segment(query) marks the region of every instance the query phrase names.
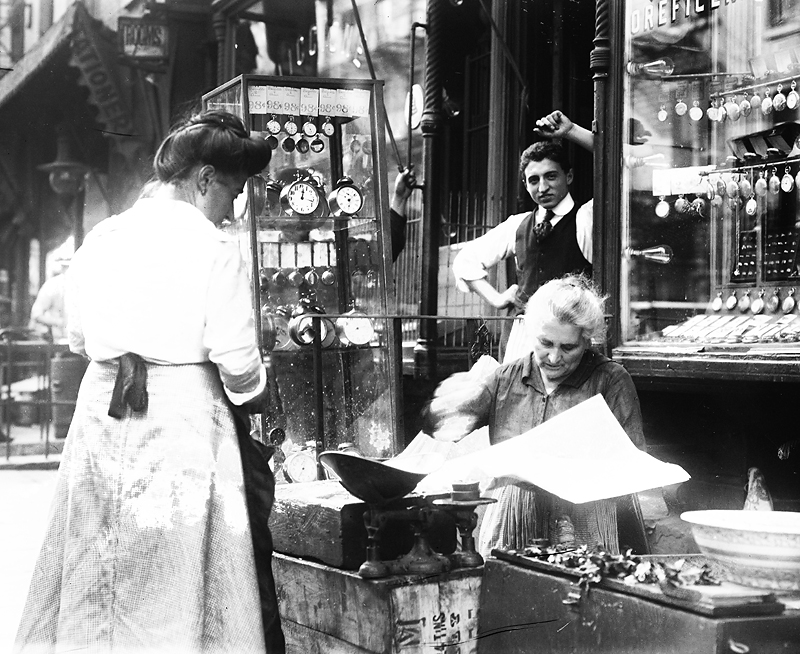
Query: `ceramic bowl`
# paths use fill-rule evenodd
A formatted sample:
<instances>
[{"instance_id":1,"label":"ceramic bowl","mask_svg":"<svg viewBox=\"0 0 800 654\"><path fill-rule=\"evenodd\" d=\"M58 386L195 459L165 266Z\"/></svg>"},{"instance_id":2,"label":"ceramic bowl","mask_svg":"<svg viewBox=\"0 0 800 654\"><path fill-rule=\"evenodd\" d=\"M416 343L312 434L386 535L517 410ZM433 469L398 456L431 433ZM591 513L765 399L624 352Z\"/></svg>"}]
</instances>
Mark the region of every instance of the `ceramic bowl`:
<instances>
[{"instance_id":1,"label":"ceramic bowl","mask_svg":"<svg viewBox=\"0 0 800 654\"><path fill-rule=\"evenodd\" d=\"M684 512L680 519L690 523L695 541L701 551L716 562L721 573L730 581L747 586L780 591L800 591L800 512L778 511L704 510Z\"/></svg>"}]
</instances>

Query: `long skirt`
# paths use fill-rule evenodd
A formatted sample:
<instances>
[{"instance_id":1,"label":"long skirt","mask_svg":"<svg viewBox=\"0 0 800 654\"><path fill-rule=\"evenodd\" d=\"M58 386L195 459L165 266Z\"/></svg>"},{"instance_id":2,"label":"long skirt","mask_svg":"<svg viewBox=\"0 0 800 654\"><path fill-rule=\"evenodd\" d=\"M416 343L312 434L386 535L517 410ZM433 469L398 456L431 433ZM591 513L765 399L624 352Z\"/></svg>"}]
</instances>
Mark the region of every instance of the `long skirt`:
<instances>
[{"instance_id":1,"label":"long skirt","mask_svg":"<svg viewBox=\"0 0 800 654\"><path fill-rule=\"evenodd\" d=\"M240 454L234 423L213 364L170 366L148 365L149 408L141 414L132 414L129 407L120 421L107 415L117 370L116 363L90 363L81 385L75 413L65 444L49 524L38 560L15 644L15 653L41 653L79 652L127 654L260 654L266 651Z\"/></svg>"},{"instance_id":2,"label":"long skirt","mask_svg":"<svg viewBox=\"0 0 800 654\"><path fill-rule=\"evenodd\" d=\"M481 521L478 542L478 551L485 557L490 555L492 549L509 550L521 550L535 539L543 538L556 545L560 537L572 536L576 545L586 545L591 549L600 548L613 554L619 553L616 504L615 500L602 500L575 505L530 484L507 483L490 491L489 496L498 501L487 506ZM564 517L569 517L567 525Z\"/></svg>"}]
</instances>

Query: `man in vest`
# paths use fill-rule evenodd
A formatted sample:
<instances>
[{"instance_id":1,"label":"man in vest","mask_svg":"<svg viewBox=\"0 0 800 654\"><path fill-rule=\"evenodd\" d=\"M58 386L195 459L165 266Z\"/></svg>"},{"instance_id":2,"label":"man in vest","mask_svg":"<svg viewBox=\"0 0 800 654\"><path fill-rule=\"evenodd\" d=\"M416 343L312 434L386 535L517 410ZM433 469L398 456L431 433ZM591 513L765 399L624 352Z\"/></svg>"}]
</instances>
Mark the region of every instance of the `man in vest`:
<instances>
[{"instance_id":1,"label":"man in vest","mask_svg":"<svg viewBox=\"0 0 800 654\"><path fill-rule=\"evenodd\" d=\"M519 170L527 191L536 206L533 211L513 215L483 235L465 244L453 261L453 271L458 289L476 293L492 306L499 309L507 308L521 315L529 297L545 282L569 273L581 273L591 277L593 210L591 201L578 208L569 191L573 178L573 171L566 152L559 141L563 137L591 150L594 138L591 132L575 124L559 111L555 111L537 121L536 133L547 138L528 147L521 155ZM517 282L503 291L497 290L487 279L487 271L512 255L516 259ZM515 321L503 359L504 363L513 360L529 351L521 324Z\"/></svg>"}]
</instances>

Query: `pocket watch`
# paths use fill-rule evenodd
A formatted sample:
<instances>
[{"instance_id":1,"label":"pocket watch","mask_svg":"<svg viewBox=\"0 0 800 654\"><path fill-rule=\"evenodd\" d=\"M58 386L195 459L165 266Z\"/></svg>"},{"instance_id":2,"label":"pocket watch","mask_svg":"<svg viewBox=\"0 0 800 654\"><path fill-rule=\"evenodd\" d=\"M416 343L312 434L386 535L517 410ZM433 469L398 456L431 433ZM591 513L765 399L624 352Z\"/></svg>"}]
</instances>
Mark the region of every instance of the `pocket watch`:
<instances>
[{"instance_id":1,"label":"pocket watch","mask_svg":"<svg viewBox=\"0 0 800 654\"><path fill-rule=\"evenodd\" d=\"M303 216L314 216L320 208L322 198L317 186L313 184L307 179L297 179L284 187L281 192L280 198L283 209L288 213Z\"/></svg>"},{"instance_id":2,"label":"pocket watch","mask_svg":"<svg viewBox=\"0 0 800 654\"><path fill-rule=\"evenodd\" d=\"M344 214L352 216L358 213L361 209L363 205L363 194L350 177L342 177L336 184L333 190L328 196L328 201L331 212L336 218Z\"/></svg>"},{"instance_id":3,"label":"pocket watch","mask_svg":"<svg viewBox=\"0 0 800 654\"><path fill-rule=\"evenodd\" d=\"M297 123L295 121L293 116L289 116L288 120L284 123L283 128L286 133L290 136L293 136L297 133L298 129Z\"/></svg>"},{"instance_id":4,"label":"pocket watch","mask_svg":"<svg viewBox=\"0 0 800 654\"><path fill-rule=\"evenodd\" d=\"M302 125L302 131L305 136L309 137L313 137L317 135L318 130L316 124L311 117Z\"/></svg>"},{"instance_id":5,"label":"pocket watch","mask_svg":"<svg viewBox=\"0 0 800 654\"><path fill-rule=\"evenodd\" d=\"M317 477L316 445L314 441L309 441L304 448L291 454L287 457L283 467L284 473L289 481L297 483L316 481Z\"/></svg>"},{"instance_id":6,"label":"pocket watch","mask_svg":"<svg viewBox=\"0 0 800 654\"><path fill-rule=\"evenodd\" d=\"M335 129L334 125L331 121L330 117L326 117L325 122L321 125L320 129L325 136L330 137L334 134Z\"/></svg>"}]
</instances>

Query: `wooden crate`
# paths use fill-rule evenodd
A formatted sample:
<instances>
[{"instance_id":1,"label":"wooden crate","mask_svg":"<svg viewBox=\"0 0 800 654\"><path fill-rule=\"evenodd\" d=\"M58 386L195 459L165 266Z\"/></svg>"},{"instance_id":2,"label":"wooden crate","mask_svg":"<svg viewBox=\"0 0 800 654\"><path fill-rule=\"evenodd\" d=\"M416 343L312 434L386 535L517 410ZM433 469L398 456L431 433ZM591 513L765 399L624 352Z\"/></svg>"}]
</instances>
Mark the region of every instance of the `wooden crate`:
<instances>
[{"instance_id":1,"label":"wooden crate","mask_svg":"<svg viewBox=\"0 0 800 654\"><path fill-rule=\"evenodd\" d=\"M576 602L571 593L579 593L576 576L538 571L493 558L486 561L481 600L479 654L529 654L534 643L537 654L727 654L736 651L769 654L800 652L800 616L796 610L774 615L745 615L716 617L686 609L686 603L671 599L675 606L657 602L643 595L657 596L661 592L631 589L615 590L604 585L594 586ZM625 587L621 581L613 586Z\"/></svg>"},{"instance_id":2,"label":"wooden crate","mask_svg":"<svg viewBox=\"0 0 800 654\"><path fill-rule=\"evenodd\" d=\"M477 647L478 606L483 568L464 569L433 576L399 576L376 580L364 580L355 573L275 553L273 564L283 627L287 640L287 654L475 654Z\"/></svg>"},{"instance_id":3,"label":"wooden crate","mask_svg":"<svg viewBox=\"0 0 800 654\"><path fill-rule=\"evenodd\" d=\"M357 570L366 557L367 535L363 516L368 507L344 489L338 481L329 480L277 485L275 500L270 519L275 551L293 556L313 559L339 568ZM395 559L411 550L414 540L408 523L388 523L380 532L380 557L384 560ZM429 537L430 544L439 553L448 554L456 548L456 527L452 518L444 513L436 513ZM415 499L411 497L398 501L397 506L411 506Z\"/></svg>"}]
</instances>

